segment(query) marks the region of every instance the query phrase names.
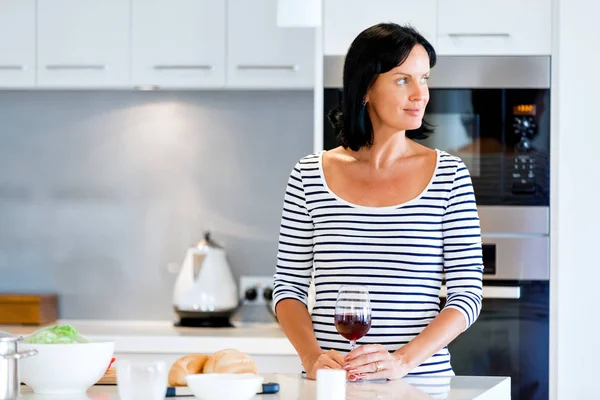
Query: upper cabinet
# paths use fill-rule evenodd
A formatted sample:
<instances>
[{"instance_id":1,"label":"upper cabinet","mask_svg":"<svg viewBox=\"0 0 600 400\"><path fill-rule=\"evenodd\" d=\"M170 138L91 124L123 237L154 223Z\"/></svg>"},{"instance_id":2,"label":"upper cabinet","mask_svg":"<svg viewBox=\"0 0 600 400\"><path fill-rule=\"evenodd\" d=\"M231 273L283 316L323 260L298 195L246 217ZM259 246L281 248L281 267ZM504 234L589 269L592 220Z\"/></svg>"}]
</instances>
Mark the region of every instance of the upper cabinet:
<instances>
[{"instance_id":1,"label":"upper cabinet","mask_svg":"<svg viewBox=\"0 0 600 400\"><path fill-rule=\"evenodd\" d=\"M440 0L439 5L438 54L449 55L551 55L551 0Z\"/></svg>"},{"instance_id":2,"label":"upper cabinet","mask_svg":"<svg viewBox=\"0 0 600 400\"><path fill-rule=\"evenodd\" d=\"M45 87L119 87L130 85L129 65L130 0L37 0L38 8L38 23L37 36L38 58L37 62L38 76L38 85Z\"/></svg>"},{"instance_id":3,"label":"upper cabinet","mask_svg":"<svg viewBox=\"0 0 600 400\"><path fill-rule=\"evenodd\" d=\"M310 28L283 28L277 27L277 0L228 0L228 65L227 86L234 88L308 88L314 87L315 34L315 30Z\"/></svg>"},{"instance_id":4,"label":"upper cabinet","mask_svg":"<svg viewBox=\"0 0 600 400\"><path fill-rule=\"evenodd\" d=\"M226 59L226 2L222 0L132 0L132 81L135 86L155 85L160 87L189 88L223 87L225 83Z\"/></svg>"},{"instance_id":5,"label":"upper cabinet","mask_svg":"<svg viewBox=\"0 0 600 400\"><path fill-rule=\"evenodd\" d=\"M403 25L408 24L413 26L435 46L437 30L437 0L372 0L367 3L363 0L324 0L324 55L345 55L351 43L360 32L373 25L384 22L391 22Z\"/></svg>"},{"instance_id":6,"label":"upper cabinet","mask_svg":"<svg viewBox=\"0 0 600 400\"><path fill-rule=\"evenodd\" d=\"M345 55L351 43L361 31L377 23L390 22L413 26L431 42L439 55L479 55L488 56L551 55L552 0L369 0L323 0L323 52L317 53L316 29L279 27L277 23L277 0L0 0L0 89L23 88L130 89L134 87L155 86L160 88L207 89L219 88L242 89L312 89L315 84L315 57L326 55Z\"/></svg>"},{"instance_id":7,"label":"upper cabinet","mask_svg":"<svg viewBox=\"0 0 600 400\"><path fill-rule=\"evenodd\" d=\"M35 81L35 0L0 0L0 88L9 88L33 86Z\"/></svg>"}]
</instances>

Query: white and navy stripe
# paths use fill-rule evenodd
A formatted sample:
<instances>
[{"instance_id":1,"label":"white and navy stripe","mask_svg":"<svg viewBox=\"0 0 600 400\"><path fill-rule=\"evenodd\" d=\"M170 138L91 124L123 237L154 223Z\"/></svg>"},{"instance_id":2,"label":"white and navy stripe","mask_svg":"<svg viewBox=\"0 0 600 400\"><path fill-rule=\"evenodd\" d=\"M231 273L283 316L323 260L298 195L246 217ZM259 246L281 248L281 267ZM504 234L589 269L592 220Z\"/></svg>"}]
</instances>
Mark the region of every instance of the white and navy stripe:
<instances>
[{"instance_id":1,"label":"white and navy stripe","mask_svg":"<svg viewBox=\"0 0 600 400\"><path fill-rule=\"evenodd\" d=\"M387 207L369 207L354 205L336 196L327 186L322 169L322 152L304 157L297 163L290 176L285 196L281 223L277 267L274 279L274 304L289 297L306 304L314 266L316 295L312 318L315 335L323 350L334 349L346 353L349 349L349 342L338 334L334 325L334 312L337 290L343 284L357 283L368 287L372 309L372 328L357 344L382 344L390 351L395 351L418 335L440 312L439 292L445 277L448 294L446 307L461 311L469 327L477 319L481 308L483 270L480 226L471 179L468 170L460 159L438 149L435 173L427 187L419 197L400 205ZM411 375L434 374L453 374L447 348L443 348L431 358L412 371Z\"/></svg>"}]
</instances>

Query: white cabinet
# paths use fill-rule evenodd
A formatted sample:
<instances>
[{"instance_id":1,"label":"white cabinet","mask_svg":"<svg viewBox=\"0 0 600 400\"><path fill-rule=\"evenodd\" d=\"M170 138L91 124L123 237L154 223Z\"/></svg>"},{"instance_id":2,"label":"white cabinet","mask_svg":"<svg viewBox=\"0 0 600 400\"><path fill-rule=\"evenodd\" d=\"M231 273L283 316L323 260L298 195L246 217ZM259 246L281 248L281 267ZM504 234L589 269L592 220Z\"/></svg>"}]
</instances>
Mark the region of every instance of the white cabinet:
<instances>
[{"instance_id":1,"label":"white cabinet","mask_svg":"<svg viewBox=\"0 0 600 400\"><path fill-rule=\"evenodd\" d=\"M0 88L32 87L35 83L35 0L0 0Z\"/></svg>"},{"instance_id":2,"label":"white cabinet","mask_svg":"<svg viewBox=\"0 0 600 400\"><path fill-rule=\"evenodd\" d=\"M551 51L551 0L443 0L439 1L438 54L457 55L549 55Z\"/></svg>"},{"instance_id":3,"label":"white cabinet","mask_svg":"<svg viewBox=\"0 0 600 400\"><path fill-rule=\"evenodd\" d=\"M129 62L130 52L130 0L38 0L38 23L37 36L38 58L37 62L38 76L38 85L44 87L120 87L130 84Z\"/></svg>"},{"instance_id":4,"label":"white cabinet","mask_svg":"<svg viewBox=\"0 0 600 400\"><path fill-rule=\"evenodd\" d=\"M186 88L223 87L225 83L226 13L226 2L222 0L132 0L132 80L134 85L156 85L160 87Z\"/></svg>"},{"instance_id":5,"label":"white cabinet","mask_svg":"<svg viewBox=\"0 0 600 400\"><path fill-rule=\"evenodd\" d=\"M283 28L277 27L277 0L228 0L228 67L227 86L231 88L312 88L314 84L315 29L310 28Z\"/></svg>"},{"instance_id":6,"label":"white cabinet","mask_svg":"<svg viewBox=\"0 0 600 400\"><path fill-rule=\"evenodd\" d=\"M345 55L351 43L359 33L373 25L384 22L393 22L401 25L410 24L435 46L437 33L436 27L437 21L437 0L370 0L367 5L364 0L324 0L324 55Z\"/></svg>"}]
</instances>

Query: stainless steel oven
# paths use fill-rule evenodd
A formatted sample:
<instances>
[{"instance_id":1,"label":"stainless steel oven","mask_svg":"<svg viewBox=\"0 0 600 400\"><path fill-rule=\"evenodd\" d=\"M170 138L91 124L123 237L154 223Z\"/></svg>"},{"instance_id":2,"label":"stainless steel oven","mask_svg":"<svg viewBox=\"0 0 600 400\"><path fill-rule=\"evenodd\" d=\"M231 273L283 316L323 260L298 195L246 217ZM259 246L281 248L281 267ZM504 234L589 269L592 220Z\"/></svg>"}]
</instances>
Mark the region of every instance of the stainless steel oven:
<instances>
[{"instance_id":1,"label":"stainless steel oven","mask_svg":"<svg viewBox=\"0 0 600 400\"><path fill-rule=\"evenodd\" d=\"M550 57L526 56L465 57L441 56L432 72L430 81L430 99L424 119L436 129L432 136L420 142L427 146L444 150L461 157L469 169L472 177L482 228L484 267L484 299L480 318L449 346L455 373L461 375L483 375L510 376L512 380L512 398L519 400L548 399L549 363L549 272L550 102ZM324 115L342 101L342 57L324 57ZM338 146L328 122L324 121L324 149Z\"/></svg>"},{"instance_id":2,"label":"stainless steel oven","mask_svg":"<svg viewBox=\"0 0 600 400\"><path fill-rule=\"evenodd\" d=\"M512 381L512 400L548 400L549 393L549 216L547 207L482 207L479 211L483 231L484 287L482 311L477 321L449 345L454 371L459 375L510 376Z\"/></svg>"}]
</instances>

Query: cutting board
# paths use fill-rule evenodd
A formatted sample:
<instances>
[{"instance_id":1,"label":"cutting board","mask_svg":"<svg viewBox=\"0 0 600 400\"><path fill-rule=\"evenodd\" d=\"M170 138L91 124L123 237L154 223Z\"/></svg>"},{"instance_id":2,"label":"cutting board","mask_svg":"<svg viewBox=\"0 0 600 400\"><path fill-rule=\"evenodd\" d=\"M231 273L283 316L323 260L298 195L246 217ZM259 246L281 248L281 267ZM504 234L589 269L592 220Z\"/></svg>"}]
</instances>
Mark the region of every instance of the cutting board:
<instances>
[{"instance_id":1,"label":"cutting board","mask_svg":"<svg viewBox=\"0 0 600 400\"><path fill-rule=\"evenodd\" d=\"M107 371L104 375L96 384L97 385L117 385L116 374L116 367L112 366Z\"/></svg>"},{"instance_id":2,"label":"cutting board","mask_svg":"<svg viewBox=\"0 0 600 400\"><path fill-rule=\"evenodd\" d=\"M57 320L58 314L58 296L55 294L27 294L5 293L0 293L0 324L12 324L41 325L53 323Z\"/></svg>"}]
</instances>

